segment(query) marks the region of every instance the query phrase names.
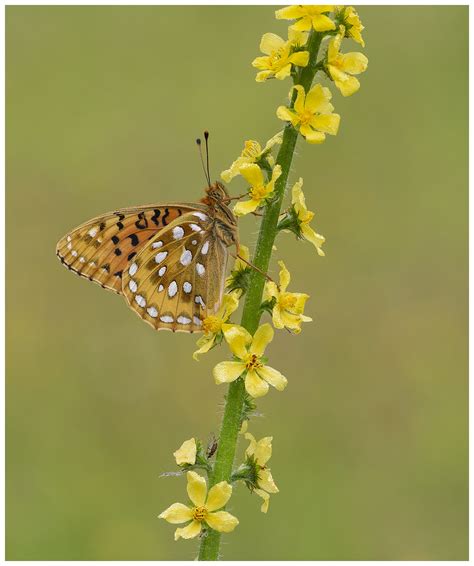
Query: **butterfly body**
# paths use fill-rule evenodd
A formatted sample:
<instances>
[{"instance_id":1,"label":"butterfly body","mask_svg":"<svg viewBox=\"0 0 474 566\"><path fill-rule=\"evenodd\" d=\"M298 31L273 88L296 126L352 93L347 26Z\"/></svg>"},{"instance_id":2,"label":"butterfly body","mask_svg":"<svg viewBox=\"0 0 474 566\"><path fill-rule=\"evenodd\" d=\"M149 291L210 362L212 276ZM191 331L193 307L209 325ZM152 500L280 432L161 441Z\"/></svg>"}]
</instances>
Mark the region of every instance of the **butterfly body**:
<instances>
[{"instance_id":1,"label":"butterfly body","mask_svg":"<svg viewBox=\"0 0 474 566\"><path fill-rule=\"evenodd\" d=\"M91 219L66 235L58 242L56 253L63 264L73 272L125 297L130 307L146 322L156 329L189 332L202 331L202 319L218 310L222 301L229 246L235 245L238 249L238 234L235 216L227 205L229 197L225 188L219 182L206 188L206 195L201 202L160 205L151 205L122 209Z\"/></svg>"}]
</instances>

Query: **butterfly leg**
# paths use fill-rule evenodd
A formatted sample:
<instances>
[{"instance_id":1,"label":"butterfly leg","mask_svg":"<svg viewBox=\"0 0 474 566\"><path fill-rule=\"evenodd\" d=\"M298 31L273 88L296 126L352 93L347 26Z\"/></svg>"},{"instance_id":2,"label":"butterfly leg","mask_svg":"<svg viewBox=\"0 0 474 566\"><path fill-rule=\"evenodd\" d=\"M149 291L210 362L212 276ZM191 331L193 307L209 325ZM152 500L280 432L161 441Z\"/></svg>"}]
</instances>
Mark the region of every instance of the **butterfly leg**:
<instances>
[{"instance_id":1,"label":"butterfly leg","mask_svg":"<svg viewBox=\"0 0 474 566\"><path fill-rule=\"evenodd\" d=\"M244 258L238 253L236 255L232 254L231 254L234 258L239 259L245 263L250 267L264 276L267 280L276 284L279 290L279 285L266 273L256 266L249 261Z\"/></svg>"}]
</instances>

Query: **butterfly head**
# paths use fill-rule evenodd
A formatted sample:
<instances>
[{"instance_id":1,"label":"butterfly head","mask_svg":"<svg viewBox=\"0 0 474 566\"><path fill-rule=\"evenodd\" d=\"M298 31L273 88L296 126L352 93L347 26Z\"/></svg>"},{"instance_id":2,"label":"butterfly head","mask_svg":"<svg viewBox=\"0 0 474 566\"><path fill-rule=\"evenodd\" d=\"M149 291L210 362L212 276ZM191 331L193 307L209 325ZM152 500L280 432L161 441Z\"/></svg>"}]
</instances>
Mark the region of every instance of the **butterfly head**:
<instances>
[{"instance_id":1,"label":"butterfly head","mask_svg":"<svg viewBox=\"0 0 474 566\"><path fill-rule=\"evenodd\" d=\"M206 188L206 196L201 202L210 206L214 206L223 202L229 201L229 194L227 190L222 183L217 181L213 184Z\"/></svg>"}]
</instances>

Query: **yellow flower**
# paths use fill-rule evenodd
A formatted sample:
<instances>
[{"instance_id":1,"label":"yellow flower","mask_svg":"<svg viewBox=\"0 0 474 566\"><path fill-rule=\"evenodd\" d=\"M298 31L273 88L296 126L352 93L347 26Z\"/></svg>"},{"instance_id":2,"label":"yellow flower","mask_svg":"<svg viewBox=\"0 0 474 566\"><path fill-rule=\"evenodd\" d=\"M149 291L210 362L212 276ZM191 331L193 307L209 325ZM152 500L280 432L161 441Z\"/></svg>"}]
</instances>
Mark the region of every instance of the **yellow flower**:
<instances>
[{"instance_id":1,"label":"yellow flower","mask_svg":"<svg viewBox=\"0 0 474 566\"><path fill-rule=\"evenodd\" d=\"M293 126L299 130L309 143L322 143L325 139L325 133L336 135L339 127L340 116L331 112L335 109L330 102L331 96L329 89L316 83L306 95L303 86L299 85L293 87L297 92L297 96L294 104L294 108L289 108L285 106L278 107L277 112L277 116L282 120L291 122ZM292 91L289 92L291 97Z\"/></svg>"},{"instance_id":2,"label":"yellow flower","mask_svg":"<svg viewBox=\"0 0 474 566\"><path fill-rule=\"evenodd\" d=\"M272 453L272 437L267 437L263 438L257 442L255 438L252 434L247 432L244 437L251 442L246 450L246 455L254 460L257 468L257 473L258 477L257 482L258 487L253 491L264 500L260 510L265 513L268 511L270 494L278 493L278 489L273 479L270 469L266 467L266 464L271 457Z\"/></svg>"},{"instance_id":3,"label":"yellow flower","mask_svg":"<svg viewBox=\"0 0 474 566\"><path fill-rule=\"evenodd\" d=\"M217 337L220 335L224 328L228 327L231 325L226 323L230 316L238 307L239 302L237 293L235 292L224 295L222 305L216 314L207 316L202 323L202 327L204 334L197 342L198 349L193 354L193 358L198 362L198 356L207 352L215 345Z\"/></svg>"},{"instance_id":4,"label":"yellow flower","mask_svg":"<svg viewBox=\"0 0 474 566\"><path fill-rule=\"evenodd\" d=\"M302 236L316 247L317 252L320 256L324 256L325 254L321 247L325 241L325 237L315 232L309 225L314 216L314 212L308 210L306 206L304 194L302 190L303 180L301 177L298 182L292 187L292 203L297 216Z\"/></svg>"},{"instance_id":5,"label":"yellow flower","mask_svg":"<svg viewBox=\"0 0 474 566\"><path fill-rule=\"evenodd\" d=\"M364 28L356 11L352 6L336 6L336 17L345 27L345 37L351 37L355 41L364 47L365 47L365 43L362 37L362 31Z\"/></svg>"},{"instance_id":6,"label":"yellow flower","mask_svg":"<svg viewBox=\"0 0 474 566\"><path fill-rule=\"evenodd\" d=\"M260 206L264 205L266 201L273 196L274 186L276 181L280 176L282 171L280 165L277 165L273 168L271 180L266 184L263 173L259 166L255 164L247 164L240 167L240 173L247 181L251 186L249 192L250 200L236 203L233 211L236 216L241 216L253 212Z\"/></svg>"},{"instance_id":7,"label":"yellow flower","mask_svg":"<svg viewBox=\"0 0 474 566\"><path fill-rule=\"evenodd\" d=\"M185 441L178 450L173 453L177 464L179 466L186 464L194 465L196 463L196 459L197 447L195 439L191 437L191 439Z\"/></svg>"},{"instance_id":8,"label":"yellow flower","mask_svg":"<svg viewBox=\"0 0 474 566\"><path fill-rule=\"evenodd\" d=\"M285 19L290 20L297 19L298 21L291 26L294 30L303 31L308 31L314 28L314 30L319 32L332 30L335 29L335 24L329 17L323 14L333 11L333 5L323 5L319 6L305 5L295 5L276 10L275 15L277 19Z\"/></svg>"},{"instance_id":9,"label":"yellow flower","mask_svg":"<svg viewBox=\"0 0 474 566\"><path fill-rule=\"evenodd\" d=\"M279 132L269 140L268 140L264 148L256 141L252 140L247 140L244 145L244 148L241 154L232 164L229 169L222 172L221 175L222 179L227 183L231 181L236 176L240 174L240 168L245 164L254 163L258 163L264 156L272 167L274 162L270 152L271 149L274 145L282 143L283 132Z\"/></svg>"},{"instance_id":10,"label":"yellow flower","mask_svg":"<svg viewBox=\"0 0 474 566\"><path fill-rule=\"evenodd\" d=\"M218 483L207 492L206 480L194 471L188 471L187 476L187 492L193 506L189 506L176 502L158 516L173 524L189 523L185 527L176 529L174 537L176 541L180 538L187 539L196 537L201 531L203 522L213 529L220 532L231 532L239 523L238 519L226 511L216 511L226 505L232 494L232 486L225 481Z\"/></svg>"},{"instance_id":11,"label":"yellow flower","mask_svg":"<svg viewBox=\"0 0 474 566\"><path fill-rule=\"evenodd\" d=\"M360 81L354 76L363 72L367 69L368 61L367 57L361 53L357 52L352 52L344 54L340 53L340 48L342 40L344 36L344 26L340 26L340 33L331 39L328 47L327 60L327 68L330 76L334 81L336 86L345 97L352 95L360 89Z\"/></svg>"},{"instance_id":12,"label":"yellow flower","mask_svg":"<svg viewBox=\"0 0 474 566\"><path fill-rule=\"evenodd\" d=\"M214 378L217 384L233 382L245 372L245 387L248 393L254 398L262 396L268 392L270 384L280 391L284 390L287 384L287 379L278 371L264 364L262 359L266 346L272 341L274 332L271 326L267 323L259 327L253 338L242 326L233 326L223 332L232 352L239 361L224 361L216 365L213 371Z\"/></svg>"},{"instance_id":13,"label":"yellow flower","mask_svg":"<svg viewBox=\"0 0 474 566\"><path fill-rule=\"evenodd\" d=\"M309 59L309 51L292 51L296 41L298 43L303 40L300 34L294 39L290 38L286 41L277 35L272 33L267 33L262 36L260 45L260 49L265 56L256 58L252 63L254 67L260 70L256 77L256 82L262 82L272 77L282 80L290 75L292 64L296 66L303 67L307 66ZM293 34L302 32L296 32L292 31Z\"/></svg>"},{"instance_id":14,"label":"yellow flower","mask_svg":"<svg viewBox=\"0 0 474 566\"><path fill-rule=\"evenodd\" d=\"M301 323L312 321L311 318L303 314L306 301L310 296L303 293L291 293L286 291L290 281L290 274L283 261L278 261L281 268L279 276L280 282L280 288L272 281L266 283L264 295L264 300L270 300L273 296L276 300L272 313L272 318L274 326L279 329L287 328L297 333L301 333Z\"/></svg>"}]
</instances>

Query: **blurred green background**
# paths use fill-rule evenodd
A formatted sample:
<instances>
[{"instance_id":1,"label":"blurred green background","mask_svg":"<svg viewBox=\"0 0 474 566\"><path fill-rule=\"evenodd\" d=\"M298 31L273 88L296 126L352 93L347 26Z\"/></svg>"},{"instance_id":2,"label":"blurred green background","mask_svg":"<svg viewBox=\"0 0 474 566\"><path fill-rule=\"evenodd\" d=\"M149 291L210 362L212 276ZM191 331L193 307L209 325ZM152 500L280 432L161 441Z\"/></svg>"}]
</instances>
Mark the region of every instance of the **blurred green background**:
<instances>
[{"instance_id":1,"label":"blurred green background","mask_svg":"<svg viewBox=\"0 0 474 566\"><path fill-rule=\"evenodd\" d=\"M174 469L173 451L187 438L217 433L225 388L215 386L209 372L226 351L215 351L197 363L190 358L197 337L153 332L118 297L65 271L55 257L55 243L67 230L102 212L135 204L199 199L205 185L193 139L205 128L211 131L211 165L214 178L238 155L245 139L266 140L282 127L274 109L285 100L290 82L256 83L250 62L258 53L259 36L268 30L284 35L288 23L274 20L272 7L7 7L7 560L114 560L194 559L197 542L173 542L173 528L156 516L173 501L186 501L184 478L158 478L161 472ZM235 533L224 537L224 559L448 560L468 558L467 365L467 185L468 7L360 7L370 64L359 93L344 100L333 87L335 105L342 118L339 135L318 147L299 142L290 181L303 175L308 204L317 211L316 227L327 237L326 258L319 258L309 244L297 244L291 234L280 237L275 259L284 258L293 276L292 289L310 293L307 312L316 319L298 338L279 332L269 352L272 363L290 378L285 393L273 391L258 404L265 416L250 423L256 436L274 435L272 470L281 493L273 497L267 517L259 513L260 499L238 486L230 509L241 521ZM254 217L241 220L242 242L255 244L258 223ZM237 195L245 186L237 180L229 188ZM347 41L345 51L361 48Z\"/></svg>"}]
</instances>

